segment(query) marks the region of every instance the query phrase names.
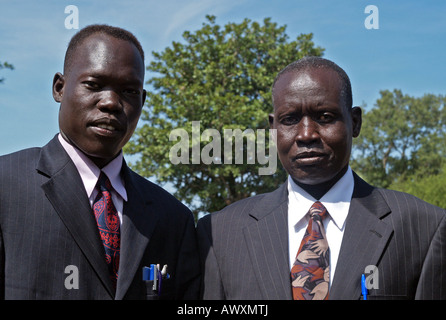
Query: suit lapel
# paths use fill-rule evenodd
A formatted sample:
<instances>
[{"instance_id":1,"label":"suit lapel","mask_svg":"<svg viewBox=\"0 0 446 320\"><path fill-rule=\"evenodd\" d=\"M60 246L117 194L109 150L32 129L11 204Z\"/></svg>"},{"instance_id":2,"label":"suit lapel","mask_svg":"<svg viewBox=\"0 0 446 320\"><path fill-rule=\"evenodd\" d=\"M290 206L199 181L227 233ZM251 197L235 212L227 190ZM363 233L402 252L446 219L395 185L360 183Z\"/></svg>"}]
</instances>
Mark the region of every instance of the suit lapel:
<instances>
[{"instance_id":1,"label":"suit lapel","mask_svg":"<svg viewBox=\"0 0 446 320\"><path fill-rule=\"evenodd\" d=\"M366 266L371 265L377 265L388 241L393 231L392 227L381 220L385 215L390 214L390 209L378 190L369 185L361 179L355 174L355 186L346 223L345 229L340 252L330 292L330 299L356 299L360 298L361 290L360 280Z\"/></svg>"},{"instance_id":2,"label":"suit lapel","mask_svg":"<svg viewBox=\"0 0 446 320\"><path fill-rule=\"evenodd\" d=\"M252 223L244 229L244 234L253 269L262 295L265 299L279 299L284 300L291 299L291 289L290 272L288 258L288 237L287 216L288 206L287 185L283 184L280 188L273 192L265 195L250 212L249 214L252 219Z\"/></svg>"},{"instance_id":3,"label":"suit lapel","mask_svg":"<svg viewBox=\"0 0 446 320\"><path fill-rule=\"evenodd\" d=\"M124 162L122 171L128 196L128 201L124 203L122 227L121 230L121 251L118 282L117 287L116 299L123 299L137 272L143 256L159 218L159 213L151 209L151 204L154 200L149 198L149 194L143 196L140 191L142 187L136 180L135 174L130 170Z\"/></svg>"},{"instance_id":4,"label":"suit lapel","mask_svg":"<svg viewBox=\"0 0 446 320\"><path fill-rule=\"evenodd\" d=\"M59 142L57 136L42 148L40 158L36 169L41 173L49 177L49 180L41 186L53 207L79 247L96 272L106 288L112 297L114 294L104 256L104 250L98 232L97 226L80 176L74 164Z\"/></svg>"}]
</instances>

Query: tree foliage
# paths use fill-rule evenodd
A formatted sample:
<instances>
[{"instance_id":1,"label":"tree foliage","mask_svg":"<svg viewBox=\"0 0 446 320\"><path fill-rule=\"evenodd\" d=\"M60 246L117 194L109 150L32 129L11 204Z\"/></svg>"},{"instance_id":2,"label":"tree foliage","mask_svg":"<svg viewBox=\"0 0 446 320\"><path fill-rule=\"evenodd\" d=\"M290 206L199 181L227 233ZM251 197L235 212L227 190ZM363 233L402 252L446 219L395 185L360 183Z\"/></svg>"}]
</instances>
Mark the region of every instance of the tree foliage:
<instances>
[{"instance_id":1,"label":"tree foliage","mask_svg":"<svg viewBox=\"0 0 446 320\"><path fill-rule=\"evenodd\" d=\"M203 164L172 164L169 159L169 152L177 141L169 141L169 136L173 129L183 128L191 135L191 125L193 121L200 121L201 132L207 128L213 128L222 133L224 129L269 129L268 115L272 110L270 89L275 75L288 64L305 56L322 56L323 49L314 45L311 34L301 34L291 42L286 32L286 26L279 26L268 18L263 20L263 24L246 19L240 23L228 23L222 27L216 24L214 16L206 16L207 20L197 32L184 31L182 42L174 42L162 52L153 52L153 60L147 68L152 76L147 82L151 85L141 119L142 123L125 149L125 153L136 154L140 158L131 166L145 177L154 177L159 183L169 183L176 191L175 195L197 212L209 212L218 210L235 201L255 194L270 191L284 181L286 175L278 162L279 168L275 174L266 176L258 176L258 169L262 164L247 164L246 157L243 164ZM202 141L201 148L208 143Z\"/></svg>"},{"instance_id":2,"label":"tree foliage","mask_svg":"<svg viewBox=\"0 0 446 320\"><path fill-rule=\"evenodd\" d=\"M355 140L352 167L364 178L370 183L381 187L392 188L414 194L432 203L440 203L446 208L445 197L435 199L426 195L427 185L437 184L437 189L445 188L446 140L446 111L445 106L446 98L440 95L426 94L418 98L407 95L396 89L392 92L387 90L379 92L381 96L377 101L375 107L363 114L363 125L360 136Z\"/></svg>"},{"instance_id":3,"label":"tree foliage","mask_svg":"<svg viewBox=\"0 0 446 320\"><path fill-rule=\"evenodd\" d=\"M444 163L440 169L438 174L421 175L416 173L405 177L405 179L399 179L390 186L391 189L402 191L412 194L426 201L435 205L446 209L446 163Z\"/></svg>"}]
</instances>

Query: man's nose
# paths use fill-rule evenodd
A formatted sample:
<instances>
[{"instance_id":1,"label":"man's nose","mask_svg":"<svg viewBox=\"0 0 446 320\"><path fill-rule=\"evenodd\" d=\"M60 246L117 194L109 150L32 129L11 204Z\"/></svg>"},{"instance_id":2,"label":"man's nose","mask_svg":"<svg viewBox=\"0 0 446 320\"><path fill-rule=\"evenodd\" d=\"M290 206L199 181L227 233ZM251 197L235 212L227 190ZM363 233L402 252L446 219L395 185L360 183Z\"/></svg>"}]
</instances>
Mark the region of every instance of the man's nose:
<instances>
[{"instance_id":1,"label":"man's nose","mask_svg":"<svg viewBox=\"0 0 446 320\"><path fill-rule=\"evenodd\" d=\"M319 139L318 126L316 122L309 117L302 117L302 118L297 125L297 130L296 141L299 142L306 143L310 143L315 141Z\"/></svg>"},{"instance_id":2,"label":"man's nose","mask_svg":"<svg viewBox=\"0 0 446 320\"><path fill-rule=\"evenodd\" d=\"M122 103L120 95L118 93L111 89L107 89L102 91L100 100L97 104L98 108L102 111L107 112L120 112L122 109Z\"/></svg>"}]
</instances>

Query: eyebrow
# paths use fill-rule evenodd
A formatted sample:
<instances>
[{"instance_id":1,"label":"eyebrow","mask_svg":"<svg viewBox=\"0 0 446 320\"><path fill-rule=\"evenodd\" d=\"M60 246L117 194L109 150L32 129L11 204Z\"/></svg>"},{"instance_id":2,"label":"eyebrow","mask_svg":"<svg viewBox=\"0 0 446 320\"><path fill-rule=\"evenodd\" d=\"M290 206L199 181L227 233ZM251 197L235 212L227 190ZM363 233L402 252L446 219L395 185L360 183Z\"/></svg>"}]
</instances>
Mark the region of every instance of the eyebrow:
<instances>
[{"instance_id":1,"label":"eyebrow","mask_svg":"<svg viewBox=\"0 0 446 320\"><path fill-rule=\"evenodd\" d=\"M96 73L92 72L94 73L85 73L80 75L80 77L89 77L94 78L100 80L105 80L109 78L113 78L109 75ZM144 84L144 80L139 80L139 78L137 77L132 77L130 78L126 78L124 82L125 84L132 85L142 85Z\"/></svg>"}]
</instances>

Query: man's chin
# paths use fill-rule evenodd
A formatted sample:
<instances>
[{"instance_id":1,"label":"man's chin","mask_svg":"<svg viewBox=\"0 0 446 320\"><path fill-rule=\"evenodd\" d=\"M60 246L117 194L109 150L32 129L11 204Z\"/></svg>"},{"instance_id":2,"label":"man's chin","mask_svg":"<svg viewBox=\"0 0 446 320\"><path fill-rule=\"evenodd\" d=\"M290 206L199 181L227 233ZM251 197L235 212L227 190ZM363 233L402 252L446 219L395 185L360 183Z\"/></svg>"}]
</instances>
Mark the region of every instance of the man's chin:
<instances>
[{"instance_id":1,"label":"man's chin","mask_svg":"<svg viewBox=\"0 0 446 320\"><path fill-rule=\"evenodd\" d=\"M117 147L113 148L105 148L100 144L96 146L75 146L100 168L104 167L107 164L117 157L121 151L121 148Z\"/></svg>"},{"instance_id":2,"label":"man's chin","mask_svg":"<svg viewBox=\"0 0 446 320\"><path fill-rule=\"evenodd\" d=\"M293 180L298 184L313 186L326 183L326 182L330 181L333 177L332 175L323 174L325 173L319 168L314 167L310 168L309 167L304 170L302 170L294 171L289 173Z\"/></svg>"},{"instance_id":3,"label":"man's chin","mask_svg":"<svg viewBox=\"0 0 446 320\"><path fill-rule=\"evenodd\" d=\"M323 170L323 168L317 167L311 167L299 168L299 170L295 170L290 172L289 173L291 177L298 185L302 186L306 186L310 187L314 189L319 187L322 189L333 186L345 173L348 167L349 166L345 166L344 168L335 172L332 170Z\"/></svg>"}]
</instances>

